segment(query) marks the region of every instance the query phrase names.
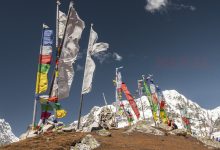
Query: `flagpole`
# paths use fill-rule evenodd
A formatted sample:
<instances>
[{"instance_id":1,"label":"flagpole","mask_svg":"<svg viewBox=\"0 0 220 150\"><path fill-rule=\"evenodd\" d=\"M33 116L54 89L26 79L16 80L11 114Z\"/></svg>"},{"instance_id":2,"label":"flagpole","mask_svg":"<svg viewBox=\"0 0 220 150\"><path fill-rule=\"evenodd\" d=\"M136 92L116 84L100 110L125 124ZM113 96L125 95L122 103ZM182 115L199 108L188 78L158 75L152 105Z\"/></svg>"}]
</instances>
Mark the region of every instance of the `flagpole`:
<instances>
[{"instance_id":1,"label":"flagpole","mask_svg":"<svg viewBox=\"0 0 220 150\"><path fill-rule=\"evenodd\" d=\"M117 103L119 101L118 98L118 93L117 89L118 79L117 78L118 74L118 70L123 68L123 66L119 66L121 67L117 67L115 70L116 82L115 98Z\"/></svg>"},{"instance_id":2,"label":"flagpole","mask_svg":"<svg viewBox=\"0 0 220 150\"><path fill-rule=\"evenodd\" d=\"M44 23L43 25L42 30L41 43L40 50L39 59L40 57L39 62L38 66L39 65L38 67L37 78L38 83L35 83L38 85L37 90L35 94L34 104L33 115L32 124L32 128L33 130L35 125L36 119L37 104L37 99L39 95L39 86L41 74L39 74L41 68L41 64L40 63L42 58L41 56L43 48L43 44L42 46L43 42L43 36L45 28Z\"/></svg>"},{"instance_id":3,"label":"flagpole","mask_svg":"<svg viewBox=\"0 0 220 150\"><path fill-rule=\"evenodd\" d=\"M77 128L78 130L80 126L81 116L82 109L83 101L84 96L83 98L84 94L81 94L80 105L79 113L78 117L78 121Z\"/></svg>"},{"instance_id":4,"label":"flagpole","mask_svg":"<svg viewBox=\"0 0 220 150\"><path fill-rule=\"evenodd\" d=\"M156 125L156 119L155 121L153 111L152 106L151 102L152 103L150 100L148 94L147 96L150 106L151 110L153 119L156 127L157 123ZM146 85L145 77L146 76L142 75L143 83L144 81ZM147 86L146 88L148 88Z\"/></svg>"},{"instance_id":5,"label":"flagpole","mask_svg":"<svg viewBox=\"0 0 220 150\"><path fill-rule=\"evenodd\" d=\"M115 80L116 84L115 93L115 98L116 104L118 102L118 98L117 87L118 82L117 79L118 68L116 68L115 71Z\"/></svg>"},{"instance_id":6,"label":"flagpole","mask_svg":"<svg viewBox=\"0 0 220 150\"><path fill-rule=\"evenodd\" d=\"M56 58L57 56L57 60L58 60L59 50L59 45L60 47L59 42L59 7L61 4L60 0L57 0L56 5L57 3L56 18L56 42L57 54ZM54 115L55 121L57 117L56 112L56 108L53 109L54 113ZM55 68L55 73L53 79L57 78L56 77L56 72L58 68L57 64ZM50 90L49 95L51 95L52 90ZM53 86L53 84L54 80L52 83L51 89Z\"/></svg>"},{"instance_id":7,"label":"flagpole","mask_svg":"<svg viewBox=\"0 0 220 150\"><path fill-rule=\"evenodd\" d=\"M37 95L35 95L34 104L33 114L32 125L32 131L34 129L36 120L36 116L37 102Z\"/></svg>"},{"instance_id":8,"label":"flagpole","mask_svg":"<svg viewBox=\"0 0 220 150\"><path fill-rule=\"evenodd\" d=\"M80 126L81 116L82 111L83 99L84 94L83 93L83 82L82 85L81 95L80 102L80 107L78 117L78 121L77 128L78 130ZM93 25L93 24L91 24L90 33L91 36L91 32ZM90 44L90 36L89 39L88 48L89 50ZM87 55L86 58L88 58L87 57L89 53L87 49ZM87 60L87 59L86 59L85 64L86 67ZM85 76L85 68L84 71L84 75L82 76Z\"/></svg>"},{"instance_id":9,"label":"flagpole","mask_svg":"<svg viewBox=\"0 0 220 150\"><path fill-rule=\"evenodd\" d=\"M73 3L71 0L69 7L68 15L67 16L67 20L64 33L63 38L60 43L59 42L58 40L59 45L58 46L56 57L57 57L56 60L57 63L59 60L59 58L61 54L62 46L64 42L64 39L66 35L66 30L70 14L70 8L73 7ZM56 72L58 69L58 64L56 64L55 68L53 73L52 80L49 92L49 97L51 97L54 83L54 81L56 77Z\"/></svg>"},{"instance_id":10,"label":"flagpole","mask_svg":"<svg viewBox=\"0 0 220 150\"><path fill-rule=\"evenodd\" d=\"M104 92L103 93L103 97L106 107L108 105L106 100Z\"/></svg>"},{"instance_id":11,"label":"flagpole","mask_svg":"<svg viewBox=\"0 0 220 150\"><path fill-rule=\"evenodd\" d=\"M120 107L119 105L120 108L122 104L123 107L123 110L125 114L127 117L128 118L127 112L126 111L123 105L124 105L123 102L121 102L118 98L118 70L123 68L125 67L122 66L115 68L115 74L116 78L115 76L116 86L115 91L116 105L116 113L118 111L118 107L117 105L119 102Z\"/></svg>"},{"instance_id":12,"label":"flagpole","mask_svg":"<svg viewBox=\"0 0 220 150\"><path fill-rule=\"evenodd\" d=\"M142 94L141 90L141 86L140 83L139 85L140 81L142 81L142 80L138 80L138 91L140 99L142 110L144 119L146 119L144 114L144 110L142 100L142 95L141 92Z\"/></svg>"},{"instance_id":13,"label":"flagpole","mask_svg":"<svg viewBox=\"0 0 220 150\"><path fill-rule=\"evenodd\" d=\"M60 4L60 0L57 0L56 5L57 3L57 7L56 18L56 48L60 47L59 46L59 7L61 3Z\"/></svg>"}]
</instances>

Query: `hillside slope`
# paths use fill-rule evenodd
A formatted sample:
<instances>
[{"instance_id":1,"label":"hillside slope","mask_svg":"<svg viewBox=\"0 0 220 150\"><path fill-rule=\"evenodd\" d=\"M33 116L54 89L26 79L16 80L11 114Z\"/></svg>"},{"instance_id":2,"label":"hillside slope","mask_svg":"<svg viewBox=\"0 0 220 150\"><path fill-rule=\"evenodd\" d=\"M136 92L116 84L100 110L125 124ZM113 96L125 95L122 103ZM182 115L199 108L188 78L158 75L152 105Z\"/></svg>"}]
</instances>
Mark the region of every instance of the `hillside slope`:
<instances>
[{"instance_id":1,"label":"hillside slope","mask_svg":"<svg viewBox=\"0 0 220 150\"><path fill-rule=\"evenodd\" d=\"M150 134L146 134L137 132L134 132L130 134L125 134L126 129L120 129L118 130L111 130L111 136L107 137L99 136L96 132L88 133L73 132L67 133L64 132L60 133L49 133L32 138L26 139L26 140L11 144L0 148L0 150L31 150L29 149L36 150L65 150L70 149L71 145L73 146L83 138L87 134L93 135L96 140L100 143L100 147L97 148L97 150L114 150L112 149L119 150L168 150L166 149L173 150L205 150L209 149L200 142L190 136L182 137L184 136L176 136L172 135L162 136L158 136Z\"/></svg>"}]
</instances>

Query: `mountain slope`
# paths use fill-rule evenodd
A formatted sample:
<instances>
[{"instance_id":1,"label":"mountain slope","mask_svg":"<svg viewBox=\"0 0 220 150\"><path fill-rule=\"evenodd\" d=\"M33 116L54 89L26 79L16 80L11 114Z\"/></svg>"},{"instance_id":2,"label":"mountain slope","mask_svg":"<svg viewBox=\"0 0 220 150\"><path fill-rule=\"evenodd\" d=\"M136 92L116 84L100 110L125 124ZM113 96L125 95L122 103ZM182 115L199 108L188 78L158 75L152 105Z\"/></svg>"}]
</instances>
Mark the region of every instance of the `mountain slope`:
<instances>
[{"instance_id":1,"label":"mountain slope","mask_svg":"<svg viewBox=\"0 0 220 150\"><path fill-rule=\"evenodd\" d=\"M0 146L11 143L16 142L19 140L12 132L11 128L9 124L10 123L5 122L5 121L4 119L0 119Z\"/></svg>"}]
</instances>

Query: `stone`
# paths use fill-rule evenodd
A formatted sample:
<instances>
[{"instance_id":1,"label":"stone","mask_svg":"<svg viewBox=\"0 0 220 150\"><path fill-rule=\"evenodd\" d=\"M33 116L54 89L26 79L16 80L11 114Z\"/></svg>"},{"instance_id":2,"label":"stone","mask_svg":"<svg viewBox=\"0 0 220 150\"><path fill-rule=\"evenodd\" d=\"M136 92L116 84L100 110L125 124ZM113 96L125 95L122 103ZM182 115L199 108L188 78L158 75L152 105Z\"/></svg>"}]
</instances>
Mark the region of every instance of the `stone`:
<instances>
[{"instance_id":1,"label":"stone","mask_svg":"<svg viewBox=\"0 0 220 150\"><path fill-rule=\"evenodd\" d=\"M99 123L102 128L109 129L115 128L116 126L114 118L115 118L114 113L111 109L107 107L103 107L99 115Z\"/></svg>"},{"instance_id":2,"label":"stone","mask_svg":"<svg viewBox=\"0 0 220 150\"><path fill-rule=\"evenodd\" d=\"M89 145L91 149L94 149L99 147L100 145L98 142L92 135L89 134L87 135L82 139L81 143L84 144Z\"/></svg>"},{"instance_id":3,"label":"stone","mask_svg":"<svg viewBox=\"0 0 220 150\"><path fill-rule=\"evenodd\" d=\"M112 136L111 135L111 132L108 131L104 129L96 131L97 134L101 136L108 137Z\"/></svg>"},{"instance_id":4,"label":"stone","mask_svg":"<svg viewBox=\"0 0 220 150\"><path fill-rule=\"evenodd\" d=\"M100 145L98 142L92 135L89 134L85 136L81 141L82 142L75 143L75 145L73 146L71 146L70 150L92 150L98 148Z\"/></svg>"},{"instance_id":5,"label":"stone","mask_svg":"<svg viewBox=\"0 0 220 150\"><path fill-rule=\"evenodd\" d=\"M91 149L88 145L79 143L78 142L75 146L71 146L70 150L91 150Z\"/></svg>"}]
</instances>

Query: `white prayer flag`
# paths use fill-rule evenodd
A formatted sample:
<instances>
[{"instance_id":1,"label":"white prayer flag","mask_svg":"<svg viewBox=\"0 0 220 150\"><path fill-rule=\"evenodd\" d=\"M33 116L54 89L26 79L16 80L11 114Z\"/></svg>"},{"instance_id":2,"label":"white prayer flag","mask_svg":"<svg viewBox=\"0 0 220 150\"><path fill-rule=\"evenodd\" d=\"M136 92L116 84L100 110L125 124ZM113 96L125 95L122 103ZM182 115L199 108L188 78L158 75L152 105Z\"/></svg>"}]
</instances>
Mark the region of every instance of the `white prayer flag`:
<instances>
[{"instance_id":1,"label":"white prayer flag","mask_svg":"<svg viewBox=\"0 0 220 150\"><path fill-rule=\"evenodd\" d=\"M92 84L93 74L95 70L96 65L91 56L95 55L95 54L100 52L105 51L109 48L109 44L105 43L96 43L98 36L96 32L94 31L92 27L91 26L89 42L87 53L85 68L84 75L82 90L82 94L85 94L90 92L92 88Z\"/></svg>"}]
</instances>

